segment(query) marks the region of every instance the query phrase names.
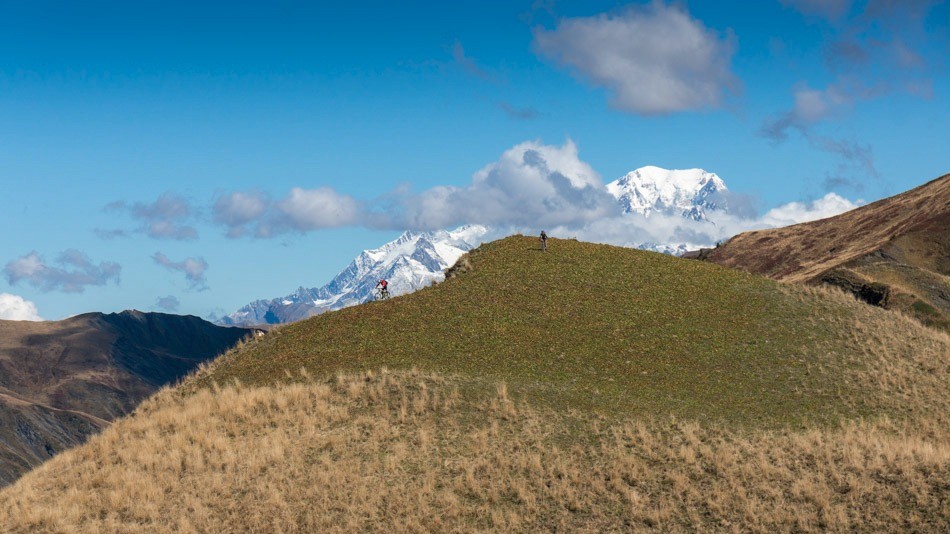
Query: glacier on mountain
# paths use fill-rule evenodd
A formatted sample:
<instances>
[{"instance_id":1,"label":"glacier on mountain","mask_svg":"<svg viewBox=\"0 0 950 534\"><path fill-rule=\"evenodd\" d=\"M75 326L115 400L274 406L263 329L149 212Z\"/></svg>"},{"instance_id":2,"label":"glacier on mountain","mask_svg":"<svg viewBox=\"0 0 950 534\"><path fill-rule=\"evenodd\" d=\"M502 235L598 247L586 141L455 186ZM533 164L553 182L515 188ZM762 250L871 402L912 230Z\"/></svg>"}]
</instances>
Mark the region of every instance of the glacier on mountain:
<instances>
[{"instance_id":1,"label":"glacier on mountain","mask_svg":"<svg viewBox=\"0 0 950 534\"><path fill-rule=\"evenodd\" d=\"M669 170L651 166L647 166L635 170L610 183L606 187L609 193L619 201L625 213L635 213L648 216L652 213L662 213L680 216L697 221L708 220L707 211L728 211L725 195L727 188L724 182L715 174L701 169Z\"/></svg>"}]
</instances>

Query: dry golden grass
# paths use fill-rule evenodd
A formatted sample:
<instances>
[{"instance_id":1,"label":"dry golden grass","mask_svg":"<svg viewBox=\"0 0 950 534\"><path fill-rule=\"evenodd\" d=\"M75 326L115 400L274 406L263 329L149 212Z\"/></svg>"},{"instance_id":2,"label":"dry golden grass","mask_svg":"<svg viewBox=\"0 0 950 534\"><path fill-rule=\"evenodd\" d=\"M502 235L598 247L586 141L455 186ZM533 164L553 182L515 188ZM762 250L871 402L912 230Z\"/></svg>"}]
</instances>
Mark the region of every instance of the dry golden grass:
<instances>
[{"instance_id":1,"label":"dry golden grass","mask_svg":"<svg viewBox=\"0 0 950 534\"><path fill-rule=\"evenodd\" d=\"M844 364L837 379L841 388L861 392L862 399L851 399L844 395L841 400L854 406L863 403L870 405L872 410L862 415L873 417L887 416L923 431L922 421L926 421L950 429L950 334L924 327L915 319L899 313L865 305L849 294L831 286L786 286L786 291L803 299L813 298L835 308L849 310L849 314L832 314L819 307L813 319L815 326L830 322L837 331L846 333L842 351L839 343L836 354L824 354L821 360L827 362L838 360ZM819 365L816 372L823 372Z\"/></svg>"},{"instance_id":2,"label":"dry golden grass","mask_svg":"<svg viewBox=\"0 0 950 534\"><path fill-rule=\"evenodd\" d=\"M62 454L0 494L0 525L13 532L274 531L586 531L660 529L676 531L861 530L945 531L949 526L950 449L946 427L932 422L920 433L887 421L849 423L833 429L740 432L669 419L613 422L585 414L534 409L515 400L504 383L480 399L462 397L465 379L412 372L382 372L266 387L235 386L182 396L169 389L145 404L136 415L121 421L80 448Z\"/></svg>"}]
</instances>

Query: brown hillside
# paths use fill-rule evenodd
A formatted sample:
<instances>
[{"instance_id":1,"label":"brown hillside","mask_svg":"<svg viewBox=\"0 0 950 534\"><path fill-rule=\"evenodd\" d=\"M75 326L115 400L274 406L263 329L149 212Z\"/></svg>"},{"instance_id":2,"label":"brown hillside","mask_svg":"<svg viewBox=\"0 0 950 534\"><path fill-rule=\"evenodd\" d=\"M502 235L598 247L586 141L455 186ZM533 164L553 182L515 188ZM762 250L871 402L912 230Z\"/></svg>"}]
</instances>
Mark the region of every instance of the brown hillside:
<instances>
[{"instance_id":1,"label":"brown hillside","mask_svg":"<svg viewBox=\"0 0 950 534\"><path fill-rule=\"evenodd\" d=\"M710 261L787 282L828 283L844 288L870 303L904 311L933 326L950 329L950 175L945 175L924 185L896 196L887 198L834 217L782 228L749 232L738 235L716 249L703 252L702 256Z\"/></svg>"},{"instance_id":2,"label":"brown hillside","mask_svg":"<svg viewBox=\"0 0 950 534\"><path fill-rule=\"evenodd\" d=\"M80 443L115 419L131 411L143 399L163 385L181 378L201 363L227 350L247 334L245 329L217 327L198 318L152 313L125 312L118 314L86 314L56 322L0 321L0 485L7 484L62 450Z\"/></svg>"}]
</instances>

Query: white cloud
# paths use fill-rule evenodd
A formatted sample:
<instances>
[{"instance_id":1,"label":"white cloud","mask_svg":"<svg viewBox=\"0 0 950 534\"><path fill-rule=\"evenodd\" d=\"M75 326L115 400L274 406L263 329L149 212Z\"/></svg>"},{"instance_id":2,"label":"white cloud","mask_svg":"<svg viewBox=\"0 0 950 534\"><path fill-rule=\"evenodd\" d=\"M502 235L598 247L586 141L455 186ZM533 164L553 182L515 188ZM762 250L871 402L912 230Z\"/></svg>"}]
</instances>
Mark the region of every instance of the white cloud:
<instances>
[{"instance_id":1,"label":"white cloud","mask_svg":"<svg viewBox=\"0 0 950 534\"><path fill-rule=\"evenodd\" d=\"M260 191L226 193L217 199L212 209L214 222L227 228L226 236L236 238L251 234L257 237L267 238L290 232L307 232L315 230L362 224L364 213L361 205L355 199L326 187L311 189L295 187L285 198L275 201Z\"/></svg>"},{"instance_id":2,"label":"white cloud","mask_svg":"<svg viewBox=\"0 0 950 534\"><path fill-rule=\"evenodd\" d=\"M173 261L164 254L160 252L156 252L153 256L155 263L164 267L169 270L183 273L191 288L201 291L208 289L205 273L209 266L207 262L202 258L194 258L190 257L178 262Z\"/></svg>"},{"instance_id":3,"label":"white cloud","mask_svg":"<svg viewBox=\"0 0 950 534\"><path fill-rule=\"evenodd\" d=\"M232 238L244 235L247 231L246 226L257 220L266 213L272 201L263 193L258 191L249 192L235 192L223 195L216 200L212 209L214 222L226 226L228 230L227 235Z\"/></svg>"},{"instance_id":4,"label":"white cloud","mask_svg":"<svg viewBox=\"0 0 950 534\"><path fill-rule=\"evenodd\" d=\"M624 246L638 246L642 244L665 244L686 245L687 250L708 247L746 231L786 226L834 216L858 207L862 202L852 202L834 193L830 193L812 202L792 202L770 210L762 216L744 217L724 213L708 212L709 221L697 221L674 215L652 214L648 218L637 214L616 215L581 225L555 227L548 233L558 237L575 237L582 240ZM526 233L533 232L533 229L517 229Z\"/></svg>"},{"instance_id":5,"label":"white cloud","mask_svg":"<svg viewBox=\"0 0 950 534\"><path fill-rule=\"evenodd\" d=\"M739 84L729 67L736 48L732 35L722 37L694 18L682 7L655 1L647 6L628 9L615 15L602 14L586 18L570 18L562 20L554 30L535 30L534 46L539 53L571 68L597 85L606 87L612 94L612 104L622 110L650 115L702 109L721 106L725 93L738 89Z\"/></svg>"},{"instance_id":6,"label":"white cloud","mask_svg":"<svg viewBox=\"0 0 950 534\"><path fill-rule=\"evenodd\" d=\"M762 223L770 227L786 226L830 217L860 207L860 201L855 203L834 193L828 193L823 197L810 203L793 202L780 206L769 211L761 218Z\"/></svg>"},{"instance_id":7,"label":"white cloud","mask_svg":"<svg viewBox=\"0 0 950 534\"><path fill-rule=\"evenodd\" d=\"M137 231L144 233L150 237L158 239L188 240L198 238L198 231L187 223L193 221L197 215L194 209L186 199L172 192L165 192L155 202L149 203L138 202L129 204L124 201L114 202L105 207L106 211L127 211L130 216L141 224ZM98 230L100 237L109 238L125 235L123 230Z\"/></svg>"},{"instance_id":8,"label":"white cloud","mask_svg":"<svg viewBox=\"0 0 950 534\"><path fill-rule=\"evenodd\" d=\"M252 234L257 237L272 237L289 232L303 232L343 226L361 226L374 228L427 230L444 228L470 223L507 225L518 224L535 224L552 225L592 220L609 215L615 209L615 202L605 190L599 176L591 166L579 159L577 146L569 139L561 146L546 145L538 141L523 142L505 151L498 160L476 172L467 186L440 186L415 194L402 189L374 202L364 203L328 188L306 189L294 187L285 198L274 202L260 192L230 193L219 198L214 207L214 221L227 228L227 236L234 237Z\"/></svg>"},{"instance_id":9,"label":"white cloud","mask_svg":"<svg viewBox=\"0 0 950 534\"><path fill-rule=\"evenodd\" d=\"M96 266L87 255L79 250L70 249L61 253L55 262L62 267L51 266L35 251L7 263L3 271L9 283L14 285L21 281L25 281L31 285L43 291L52 291L57 290L69 293L82 293L87 286L94 285L102 286L113 280L118 285L122 266L113 262L101 262Z\"/></svg>"},{"instance_id":10,"label":"white cloud","mask_svg":"<svg viewBox=\"0 0 950 534\"><path fill-rule=\"evenodd\" d=\"M351 197L340 194L330 188L325 187L316 189L293 188L287 198L279 202L276 206L281 216L278 220L299 231L309 231L319 229L353 225L359 221L361 209L359 203Z\"/></svg>"},{"instance_id":11,"label":"white cloud","mask_svg":"<svg viewBox=\"0 0 950 534\"><path fill-rule=\"evenodd\" d=\"M400 199L395 210L377 216L377 221L394 228L433 229L450 227L468 223L495 225L530 225L550 226L581 223L608 216L616 209L616 202L607 192L599 176L591 166L579 159L577 146L569 140L559 147L532 141L524 142L504 152L499 159L475 173L470 184L464 187L446 186L432 188L417 195L406 195Z\"/></svg>"},{"instance_id":12,"label":"white cloud","mask_svg":"<svg viewBox=\"0 0 950 534\"><path fill-rule=\"evenodd\" d=\"M295 187L284 200L273 202L261 193L231 193L216 204L216 221L229 227L229 236L243 235L251 228L258 237L266 237L289 231L306 231L335 226L350 225L374 228L428 230L449 228L471 223L492 226L500 236L518 232L532 234L546 228L551 234L625 246L635 246L645 243L709 246L743 231L798 223L834 215L853 208L858 205L834 193L810 203L793 202L776 208L761 216L737 195L728 203L737 207L731 213L709 212L710 221L693 221L677 215L652 214L648 217L624 214L614 197L609 194L599 174L580 158L577 145L568 139L562 146L547 145L539 141L525 141L503 152L498 159L474 173L469 184L462 186L439 186L416 194L402 190L374 202L362 203L327 188L308 190ZM168 267L185 272L185 266L162 257L155 260Z\"/></svg>"},{"instance_id":13,"label":"white cloud","mask_svg":"<svg viewBox=\"0 0 950 534\"><path fill-rule=\"evenodd\" d=\"M0 319L18 321L42 321L43 319L38 313L37 307L33 302L26 300L19 296L6 293L0 293Z\"/></svg>"}]
</instances>

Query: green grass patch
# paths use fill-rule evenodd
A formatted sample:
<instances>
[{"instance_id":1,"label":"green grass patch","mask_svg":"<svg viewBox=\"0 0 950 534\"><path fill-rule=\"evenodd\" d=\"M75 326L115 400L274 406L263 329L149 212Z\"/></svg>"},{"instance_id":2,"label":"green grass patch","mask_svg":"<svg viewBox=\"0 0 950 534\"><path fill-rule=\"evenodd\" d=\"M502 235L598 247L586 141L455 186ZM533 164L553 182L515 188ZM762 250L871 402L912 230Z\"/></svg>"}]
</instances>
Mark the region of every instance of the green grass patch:
<instances>
[{"instance_id":1,"label":"green grass patch","mask_svg":"<svg viewBox=\"0 0 950 534\"><path fill-rule=\"evenodd\" d=\"M574 408L616 415L673 415L730 424L784 425L831 421L871 413L856 386L841 378L861 359L840 355L853 350L843 335L851 311L837 304L797 292L769 280L711 264L631 249L566 240L551 240L548 253L538 251L536 239L517 236L483 245L470 254L471 269L442 283L410 295L340 310L281 328L227 356L198 384L225 383L236 378L246 384L269 384L297 373L302 366L316 376L330 376L341 371L417 368L505 381L517 395L560 408Z\"/></svg>"}]
</instances>

